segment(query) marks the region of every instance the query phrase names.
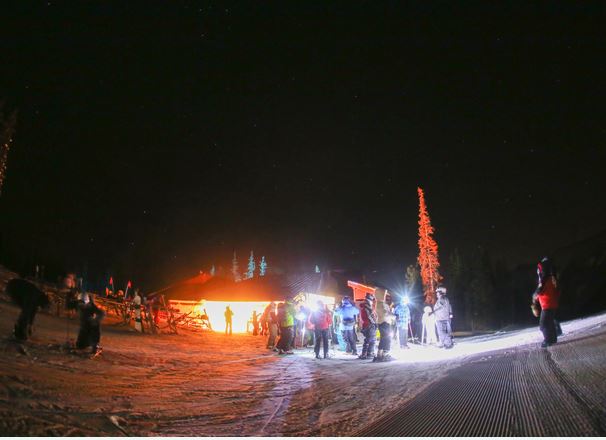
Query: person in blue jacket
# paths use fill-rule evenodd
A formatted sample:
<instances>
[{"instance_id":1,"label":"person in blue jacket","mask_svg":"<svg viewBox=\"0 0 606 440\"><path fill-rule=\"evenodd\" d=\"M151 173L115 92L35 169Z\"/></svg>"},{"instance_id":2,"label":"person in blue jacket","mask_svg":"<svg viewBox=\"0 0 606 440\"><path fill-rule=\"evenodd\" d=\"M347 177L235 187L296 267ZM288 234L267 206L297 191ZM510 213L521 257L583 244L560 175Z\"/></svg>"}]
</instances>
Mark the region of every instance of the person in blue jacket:
<instances>
[{"instance_id":1,"label":"person in blue jacket","mask_svg":"<svg viewBox=\"0 0 606 440\"><path fill-rule=\"evenodd\" d=\"M410 321L410 311L408 305L408 297L403 297L395 308L394 313L396 316L396 324L398 331L398 336L399 340L400 348L404 349L409 348L407 343L408 335L408 329Z\"/></svg>"},{"instance_id":2,"label":"person in blue jacket","mask_svg":"<svg viewBox=\"0 0 606 440\"><path fill-rule=\"evenodd\" d=\"M357 356L356 340L354 330L357 317L359 313L359 309L354 305L352 303L349 297L344 297L341 305L336 312L340 318L340 330L346 343L346 352Z\"/></svg>"}]
</instances>

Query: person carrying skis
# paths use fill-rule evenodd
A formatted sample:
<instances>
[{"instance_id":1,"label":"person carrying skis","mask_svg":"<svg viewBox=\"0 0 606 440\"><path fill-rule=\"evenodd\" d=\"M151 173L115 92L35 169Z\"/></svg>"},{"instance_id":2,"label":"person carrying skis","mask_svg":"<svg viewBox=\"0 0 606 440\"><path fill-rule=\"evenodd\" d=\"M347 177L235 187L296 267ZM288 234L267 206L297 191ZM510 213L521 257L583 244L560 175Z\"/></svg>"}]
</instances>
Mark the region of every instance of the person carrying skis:
<instances>
[{"instance_id":1,"label":"person carrying skis","mask_svg":"<svg viewBox=\"0 0 606 440\"><path fill-rule=\"evenodd\" d=\"M332 322L332 317L331 313L325 304L321 300L317 300L317 309L310 314L309 319L309 323L313 325L315 337L314 351L316 359L320 359L320 346L322 343L323 349L323 358L327 360L329 351L328 346L329 328Z\"/></svg>"},{"instance_id":2,"label":"person carrying skis","mask_svg":"<svg viewBox=\"0 0 606 440\"><path fill-rule=\"evenodd\" d=\"M451 324L452 314L452 309L449 301L446 295L446 287L441 286L436 289L436 291L438 298L433 309L433 313L435 317L439 340L438 347L444 347L445 349L449 349L453 347Z\"/></svg>"},{"instance_id":3,"label":"person carrying skis","mask_svg":"<svg viewBox=\"0 0 606 440\"><path fill-rule=\"evenodd\" d=\"M336 311L340 318L340 329L346 344L346 352L356 356L358 355L357 351L354 326L359 312L358 308L353 305L349 297L344 297L341 305Z\"/></svg>"},{"instance_id":4,"label":"person carrying skis","mask_svg":"<svg viewBox=\"0 0 606 440\"><path fill-rule=\"evenodd\" d=\"M554 318L559 305L560 292L558 286L555 270L555 268L550 259L545 257L537 264L538 284L535 294L540 304L541 308L539 320L539 326L544 338L541 347L545 348L556 343L558 334L562 332L557 330L559 325Z\"/></svg>"},{"instance_id":5,"label":"person carrying skis","mask_svg":"<svg viewBox=\"0 0 606 440\"><path fill-rule=\"evenodd\" d=\"M366 293L365 298L360 307L360 316L361 330L364 337L362 352L358 359L364 360L374 358L374 351L376 338L377 322L377 314L375 309L376 301L374 294L370 293Z\"/></svg>"},{"instance_id":6,"label":"person carrying skis","mask_svg":"<svg viewBox=\"0 0 606 440\"><path fill-rule=\"evenodd\" d=\"M400 301L393 311L396 316L396 326L398 331L398 335L400 348L405 349L409 348L407 343L408 335L408 329L410 322L410 311L408 305L408 297L402 297Z\"/></svg>"}]
</instances>

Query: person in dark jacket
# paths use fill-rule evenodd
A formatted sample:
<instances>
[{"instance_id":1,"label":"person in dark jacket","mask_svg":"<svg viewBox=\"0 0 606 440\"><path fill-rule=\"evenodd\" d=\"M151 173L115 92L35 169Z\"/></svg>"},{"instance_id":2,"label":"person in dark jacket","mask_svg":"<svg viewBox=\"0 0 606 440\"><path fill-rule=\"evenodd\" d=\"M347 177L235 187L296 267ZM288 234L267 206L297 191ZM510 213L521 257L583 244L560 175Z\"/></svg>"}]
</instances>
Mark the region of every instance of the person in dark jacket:
<instances>
[{"instance_id":1,"label":"person in dark jacket","mask_svg":"<svg viewBox=\"0 0 606 440\"><path fill-rule=\"evenodd\" d=\"M329 329L332 322L332 314L324 303L320 299L317 303L317 309L310 314L309 321L314 327L315 341L314 350L316 359L320 359L320 346L322 343L323 349L323 355L324 359L328 358L329 349L328 346Z\"/></svg>"},{"instance_id":2,"label":"person in dark jacket","mask_svg":"<svg viewBox=\"0 0 606 440\"><path fill-rule=\"evenodd\" d=\"M446 288L441 286L436 289L436 291L438 298L433 308L433 314L435 317L439 340L438 347L442 347L449 349L453 347L451 322L452 316L452 309L449 301L446 295Z\"/></svg>"},{"instance_id":3,"label":"person in dark jacket","mask_svg":"<svg viewBox=\"0 0 606 440\"><path fill-rule=\"evenodd\" d=\"M538 286L535 292L536 297L540 303L541 309L539 321L539 326L544 338L544 340L541 346L545 348L557 342L558 331L555 318L559 303L560 292L558 286L555 269L551 261L546 257L541 260L537 267L538 281Z\"/></svg>"},{"instance_id":4,"label":"person in dark jacket","mask_svg":"<svg viewBox=\"0 0 606 440\"><path fill-rule=\"evenodd\" d=\"M87 293L80 293L78 300L78 306L80 322L80 328L76 343L77 349L84 349L91 346L92 355L96 355L101 352L100 341L101 336L100 331L101 321L105 315L104 311L97 307L92 296Z\"/></svg>"},{"instance_id":5,"label":"person in dark jacket","mask_svg":"<svg viewBox=\"0 0 606 440\"><path fill-rule=\"evenodd\" d=\"M356 319L359 313L358 308L352 304L349 297L344 297L341 305L336 311L340 318L340 329L346 344L346 352L358 356L355 338L355 327Z\"/></svg>"},{"instance_id":6,"label":"person in dark jacket","mask_svg":"<svg viewBox=\"0 0 606 440\"><path fill-rule=\"evenodd\" d=\"M361 360L374 358L374 353L376 337L377 325L376 301L375 296L371 293L366 293L365 298L360 307L360 318L361 330L364 338L361 355L359 357Z\"/></svg>"},{"instance_id":7,"label":"person in dark jacket","mask_svg":"<svg viewBox=\"0 0 606 440\"><path fill-rule=\"evenodd\" d=\"M5 290L7 294L12 300L21 310L20 314L14 327L14 335L16 339L24 341L32 334L33 324L34 320L39 308L49 308L50 302L46 294L39 289L32 283L26 280L17 278L9 281L6 286Z\"/></svg>"}]
</instances>

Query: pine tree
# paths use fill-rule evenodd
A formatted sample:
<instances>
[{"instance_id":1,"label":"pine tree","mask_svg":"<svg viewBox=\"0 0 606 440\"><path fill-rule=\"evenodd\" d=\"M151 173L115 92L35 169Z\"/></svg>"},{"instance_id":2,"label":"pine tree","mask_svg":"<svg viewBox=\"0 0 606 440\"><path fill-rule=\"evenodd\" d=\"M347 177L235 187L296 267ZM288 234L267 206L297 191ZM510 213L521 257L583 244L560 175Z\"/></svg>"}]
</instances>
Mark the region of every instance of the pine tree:
<instances>
[{"instance_id":1,"label":"pine tree","mask_svg":"<svg viewBox=\"0 0 606 440\"><path fill-rule=\"evenodd\" d=\"M241 276L239 271L239 267L236 254L236 251L234 250L232 262L232 267L231 271L235 282L240 282L241 280Z\"/></svg>"},{"instance_id":2,"label":"pine tree","mask_svg":"<svg viewBox=\"0 0 606 440\"><path fill-rule=\"evenodd\" d=\"M438 271L440 266L438 256L438 246L432 236L434 231L430 219L425 202L423 190L418 187L419 203L419 238L418 242L419 248L418 262L421 269L421 277L423 285L423 289L426 303L433 304L436 302L436 297L435 290L442 278Z\"/></svg>"},{"instance_id":3,"label":"pine tree","mask_svg":"<svg viewBox=\"0 0 606 440\"><path fill-rule=\"evenodd\" d=\"M12 138L14 134L16 123L16 111L13 111L9 116L5 117L3 110L3 103L0 103L0 194L1 194L3 185L6 175L8 156L13 139Z\"/></svg>"},{"instance_id":4,"label":"pine tree","mask_svg":"<svg viewBox=\"0 0 606 440\"><path fill-rule=\"evenodd\" d=\"M320 270L318 265L316 265L315 268L315 273L320 273Z\"/></svg>"},{"instance_id":5,"label":"pine tree","mask_svg":"<svg viewBox=\"0 0 606 440\"><path fill-rule=\"evenodd\" d=\"M255 264L253 251L251 249L251 251L248 264L248 269L246 275L246 279L250 279L254 277L255 268L256 268Z\"/></svg>"},{"instance_id":6,"label":"pine tree","mask_svg":"<svg viewBox=\"0 0 606 440\"><path fill-rule=\"evenodd\" d=\"M259 275L261 276L265 276L267 268L267 264L265 258L265 256L262 256L262 258L259 264L260 271Z\"/></svg>"},{"instance_id":7,"label":"pine tree","mask_svg":"<svg viewBox=\"0 0 606 440\"><path fill-rule=\"evenodd\" d=\"M413 265L409 265L406 269L405 280L406 291L408 295L412 294L418 282L420 274L417 266Z\"/></svg>"}]
</instances>

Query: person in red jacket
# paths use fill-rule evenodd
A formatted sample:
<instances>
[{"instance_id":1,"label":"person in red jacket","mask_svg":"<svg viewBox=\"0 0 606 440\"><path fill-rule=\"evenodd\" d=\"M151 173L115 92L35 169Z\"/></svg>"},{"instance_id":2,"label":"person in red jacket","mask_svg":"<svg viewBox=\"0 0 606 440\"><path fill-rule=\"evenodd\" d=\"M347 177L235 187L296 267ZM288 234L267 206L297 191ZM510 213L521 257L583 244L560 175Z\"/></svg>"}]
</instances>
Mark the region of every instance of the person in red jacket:
<instances>
[{"instance_id":1,"label":"person in red jacket","mask_svg":"<svg viewBox=\"0 0 606 440\"><path fill-rule=\"evenodd\" d=\"M537 267L538 281L538 286L534 294L540 303L541 309L539 321L540 330L545 338L541 346L544 348L556 343L558 332L555 317L559 302L560 293L555 273L555 269L551 261L546 257L541 260Z\"/></svg>"},{"instance_id":2,"label":"person in red jacket","mask_svg":"<svg viewBox=\"0 0 606 440\"><path fill-rule=\"evenodd\" d=\"M309 323L313 325L315 336L315 343L314 350L316 359L321 359L319 354L320 352L320 345L322 342L323 348L323 355L324 359L328 359L328 340L329 328L332 323L332 316L330 311L324 303L320 299L317 303L317 309L310 314L309 319Z\"/></svg>"}]
</instances>

